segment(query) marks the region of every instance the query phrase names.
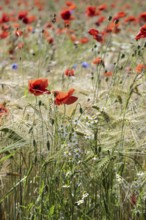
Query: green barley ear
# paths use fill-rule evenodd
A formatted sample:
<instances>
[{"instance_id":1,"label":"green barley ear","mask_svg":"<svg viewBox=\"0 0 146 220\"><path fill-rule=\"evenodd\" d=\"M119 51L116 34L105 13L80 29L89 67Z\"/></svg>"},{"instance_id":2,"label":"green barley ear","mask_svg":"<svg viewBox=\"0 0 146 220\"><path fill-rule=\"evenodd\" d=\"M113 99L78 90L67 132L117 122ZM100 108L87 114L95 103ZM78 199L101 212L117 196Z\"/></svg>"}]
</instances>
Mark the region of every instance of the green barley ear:
<instances>
[{"instance_id":1,"label":"green barley ear","mask_svg":"<svg viewBox=\"0 0 146 220\"><path fill-rule=\"evenodd\" d=\"M100 109L98 106L93 106L91 107L99 111L101 115L102 115L106 122L109 122L110 121L110 117L105 111L101 110Z\"/></svg>"},{"instance_id":2,"label":"green barley ear","mask_svg":"<svg viewBox=\"0 0 146 220\"><path fill-rule=\"evenodd\" d=\"M105 111L101 111L101 113L103 117L107 123L110 121L110 117Z\"/></svg>"},{"instance_id":3,"label":"green barley ear","mask_svg":"<svg viewBox=\"0 0 146 220\"><path fill-rule=\"evenodd\" d=\"M7 138L11 139L15 141L24 141L24 142L26 141L22 138L24 137L22 137L15 131L9 128L5 127L6 128L2 128L0 131L4 132L7 136Z\"/></svg>"}]
</instances>

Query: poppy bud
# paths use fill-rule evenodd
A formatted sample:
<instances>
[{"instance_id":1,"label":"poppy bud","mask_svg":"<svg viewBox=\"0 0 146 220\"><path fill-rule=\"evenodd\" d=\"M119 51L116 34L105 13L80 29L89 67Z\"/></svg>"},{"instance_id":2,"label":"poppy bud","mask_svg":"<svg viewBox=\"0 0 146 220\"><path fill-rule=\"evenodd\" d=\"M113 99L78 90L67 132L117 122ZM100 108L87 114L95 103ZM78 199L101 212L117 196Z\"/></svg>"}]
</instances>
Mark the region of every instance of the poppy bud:
<instances>
[{"instance_id":1,"label":"poppy bud","mask_svg":"<svg viewBox=\"0 0 146 220\"><path fill-rule=\"evenodd\" d=\"M45 184L44 191L47 192L48 192L48 188L49 189L47 184L46 186Z\"/></svg>"},{"instance_id":2,"label":"poppy bud","mask_svg":"<svg viewBox=\"0 0 146 220\"><path fill-rule=\"evenodd\" d=\"M99 147L98 150L99 154L101 151L101 147Z\"/></svg>"},{"instance_id":3,"label":"poppy bud","mask_svg":"<svg viewBox=\"0 0 146 220\"><path fill-rule=\"evenodd\" d=\"M48 139L47 144L47 148L49 152L50 150L50 143Z\"/></svg>"},{"instance_id":4,"label":"poppy bud","mask_svg":"<svg viewBox=\"0 0 146 220\"><path fill-rule=\"evenodd\" d=\"M112 16L109 16L108 20L111 21L112 20Z\"/></svg>"},{"instance_id":5,"label":"poppy bud","mask_svg":"<svg viewBox=\"0 0 146 220\"><path fill-rule=\"evenodd\" d=\"M41 104L42 106L42 101L40 99L38 104L40 108Z\"/></svg>"},{"instance_id":6,"label":"poppy bud","mask_svg":"<svg viewBox=\"0 0 146 220\"><path fill-rule=\"evenodd\" d=\"M82 110L81 106L79 110L82 115L83 112L83 108Z\"/></svg>"},{"instance_id":7,"label":"poppy bud","mask_svg":"<svg viewBox=\"0 0 146 220\"><path fill-rule=\"evenodd\" d=\"M120 104L122 104L123 103L122 98L119 94L117 97L117 98Z\"/></svg>"},{"instance_id":8,"label":"poppy bud","mask_svg":"<svg viewBox=\"0 0 146 220\"><path fill-rule=\"evenodd\" d=\"M33 146L36 147L37 147L37 144L34 138L33 141Z\"/></svg>"},{"instance_id":9,"label":"poppy bud","mask_svg":"<svg viewBox=\"0 0 146 220\"><path fill-rule=\"evenodd\" d=\"M119 19L115 20L115 24L116 24L120 21L118 20Z\"/></svg>"},{"instance_id":10,"label":"poppy bud","mask_svg":"<svg viewBox=\"0 0 146 220\"><path fill-rule=\"evenodd\" d=\"M51 124L54 125L54 119L52 117L51 122Z\"/></svg>"},{"instance_id":11,"label":"poppy bud","mask_svg":"<svg viewBox=\"0 0 146 220\"><path fill-rule=\"evenodd\" d=\"M125 56L125 54L122 54L121 56L122 60Z\"/></svg>"}]
</instances>

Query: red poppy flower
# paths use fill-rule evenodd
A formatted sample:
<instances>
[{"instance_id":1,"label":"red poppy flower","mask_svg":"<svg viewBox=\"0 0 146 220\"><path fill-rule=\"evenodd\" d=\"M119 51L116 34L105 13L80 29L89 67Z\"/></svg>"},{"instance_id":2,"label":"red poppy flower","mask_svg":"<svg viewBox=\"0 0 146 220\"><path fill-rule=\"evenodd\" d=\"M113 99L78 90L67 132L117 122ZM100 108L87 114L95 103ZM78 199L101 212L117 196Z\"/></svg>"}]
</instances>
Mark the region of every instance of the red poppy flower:
<instances>
[{"instance_id":1,"label":"red poppy flower","mask_svg":"<svg viewBox=\"0 0 146 220\"><path fill-rule=\"evenodd\" d=\"M119 28L119 23L116 24L115 22L113 22L109 23L109 24L105 29L104 31L107 33L112 33L110 32L114 33L118 33L122 30Z\"/></svg>"},{"instance_id":2,"label":"red poppy flower","mask_svg":"<svg viewBox=\"0 0 146 220\"><path fill-rule=\"evenodd\" d=\"M43 34L45 38L47 38L51 35L50 34L47 29L43 29Z\"/></svg>"},{"instance_id":3,"label":"red poppy flower","mask_svg":"<svg viewBox=\"0 0 146 220\"><path fill-rule=\"evenodd\" d=\"M142 12L138 17L138 20L141 26L142 25L146 22L146 12Z\"/></svg>"},{"instance_id":4,"label":"red poppy flower","mask_svg":"<svg viewBox=\"0 0 146 220\"><path fill-rule=\"evenodd\" d=\"M27 16L28 12L29 11L20 11L18 15L18 19L21 20L22 20Z\"/></svg>"},{"instance_id":5,"label":"red poppy flower","mask_svg":"<svg viewBox=\"0 0 146 220\"><path fill-rule=\"evenodd\" d=\"M107 9L107 5L105 4L100 4L102 5L98 6L98 10L102 11Z\"/></svg>"},{"instance_id":6,"label":"red poppy flower","mask_svg":"<svg viewBox=\"0 0 146 220\"><path fill-rule=\"evenodd\" d=\"M94 36L99 34L99 31L95 29L91 29L87 32L91 35Z\"/></svg>"},{"instance_id":7,"label":"red poppy flower","mask_svg":"<svg viewBox=\"0 0 146 220\"><path fill-rule=\"evenodd\" d=\"M23 23L26 24L30 24L35 21L36 21L36 17L32 15L32 16L27 17L27 16L22 19Z\"/></svg>"},{"instance_id":8,"label":"red poppy flower","mask_svg":"<svg viewBox=\"0 0 146 220\"><path fill-rule=\"evenodd\" d=\"M76 5L72 2L71 1L67 1L66 4L69 8L71 10L72 10L76 9Z\"/></svg>"},{"instance_id":9,"label":"red poppy flower","mask_svg":"<svg viewBox=\"0 0 146 220\"><path fill-rule=\"evenodd\" d=\"M97 36L93 36L94 39L98 42L102 43L103 42L103 38L102 34L98 34Z\"/></svg>"},{"instance_id":10,"label":"red poppy flower","mask_svg":"<svg viewBox=\"0 0 146 220\"><path fill-rule=\"evenodd\" d=\"M74 93L75 89L71 88L68 92L56 91L54 91L55 101L54 100L55 105L60 105L65 104L69 105L74 103L78 98L74 96L71 95Z\"/></svg>"},{"instance_id":11,"label":"red poppy flower","mask_svg":"<svg viewBox=\"0 0 146 220\"><path fill-rule=\"evenodd\" d=\"M135 69L135 70L138 74L142 73L142 70L143 72L145 68L146 70L146 65L142 64L138 64Z\"/></svg>"},{"instance_id":12,"label":"red poppy flower","mask_svg":"<svg viewBox=\"0 0 146 220\"><path fill-rule=\"evenodd\" d=\"M2 30L4 31L8 31L10 28L10 26L6 24L3 24L1 27Z\"/></svg>"},{"instance_id":13,"label":"red poppy flower","mask_svg":"<svg viewBox=\"0 0 146 220\"><path fill-rule=\"evenodd\" d=\"M107 18L104 16L100 16L96 22L95 21L95 25L100 26L102 24L100 23L104 23L102 22Z\"/></svg>"},{"instance_id":14,"label":"red poppy flower","mask_svg":"<svg viewBox=\"0 0 146 220\"><path fill-rule=\"evenodd\" d=\"M84 44L88 43L89 42L89 38L85 37L81 37L83 38L79 39L79 43Z\"/></svg>"},{"instance_id":15,"label":"red poppy flower","mask_svg":"<svg viewBox=\"0 0 146 220\"><path fill-rule=\"evenodd\" d=\"M33 27L31 26L27 26L27 30L28 32L32 32L33 31Z\"/></svg>"},{"instance_id":16,"label":"red poppy flower","mask_svg":"<svg viewBox=\"0 0 146 220\"><path fill-rule=\"evenodd\" d=\"M2 31L0 34L0 39L4 39L8 37L9 36L9 32L7 31Z\"/></svg>"},{"instance_id":17,"label":"red poppy flower","mask_svg":"<svg viewBox=\"0 0 146 220\"><path fill-rule=\"evenodd\" d=\"M113 21L120 20L118 19L122 18L126 16L126 13L122 11L120 12L119 12L113 17Z\"/></svg>"},{"instance_id":18,"label":"red poppy flower","mask_svg":"<svg viewBox=\"0 0 146 220\"><path fill-rule=\"evenodd\" d=\"M49 44L53 44L54 42L54 38L53 37L49 37L48 36L47 41Z\"/></svg>"},{"instance_id":19,"label":"red poppy flower","mask_svg":"<svg viewBox=\"0 0 146 220\"><path fill-rule=\"evenodd\" d=\"M102 33L101 33L97 30L95 29L91 29L87 32L91 35L92 35L95 40L101 43L103 42L103 38Z\"/></svg>"},{"instance_id":20,"label":"red poppy flower","mask_svg":"<svg viewBox=\"0 0 146 220\"><path fill-rule=\"evenodd\" d=\"M70 10L66 9L68 10L63 10L60 14L62 19L65 20L70 20L71 18L71 14Z\"/></svg>"},{"instance_id":21,"label":"red poppy flower","mask_svg":"<svg viewBox=\"0 0 146 220\"><path fill-rule=\"evenodd\" d=\"M72 34L68 34L69 38L70 36L71 41L76 42L77 42L77 38L76 35Z\"/></svg>"},{"instance_id":22,"label":"red poppy flower","mask_svg":"<svg viewBox=\"0 0 146 220\"><path fill-rule=\"evenodd\" d=\"M104 64L104 63L101 57L98 57L93 60L93 64L98 64L96 65L100 64Z\"/></svg>"},{"instance_id":23,"label":"red poppy flower","mask_svg":"<svg viewBox=\"0 0 146 220\"><path fill-rule=\"evenodd\" d=\"M126 23L136 22L138 20L134 17L136 16L129 16L124 20L125 22Z\"/></svg>"},{"instance_id":24,"label":"red poppy flower","mask_svg":"<svg viewBox=\"0 0 146 220\"><path fill-rule=\"evenodd\" d=\"M0 104L0 117L8 115L8 111L6 107L2 104Z\"/></svg>"},{"instance_id":25,"label":"red poppy flower","mask_svg":"<svg viewBox=\"0 0 146 220\"><path fill-rule=\"evenodd\" d=\"M145 38L146 36L146 23L145 25L141 27L139 32L136 36L135 39L138 40L142 38Z\"/></svg>"},{"instance_id":26,"label":"red poppy flower","mask_svg":"<svg viewBox=\"0 0 146 220\"><path fill-rule=\"evenodd\" d=\"M86 15L90 17L96 16L96 6L88 6L86 9Z\"/></svg>"},{"instance_id":27,"label":"red poppy flower","mask_svg":"<svg viewBox=\"0 0 146 220\"><path fill-rule=\"evenodd\" d=\"M66 69L64 74L66 74L64 75L71 77L69 76L74 76L74 70L72 69Z\"/></svg>"},{"instance_id":28,"label":"red poppy flower","mask_svg":"<svg viewBox=\"0 0 146 220\"><path fill-rule=\"evenodd\" d=\"M109 77L113 75L113 73L111 72L105 71L104 75L107 77Z\"/></svg>"},{"instance_id":29,"label":"red poppy flower","mask_svg":"<svg viewBox=\"0 0 146 220\"><path fill-rule=\"evenodd\" d=\"M3 13L1 18L0 21L1 23L5 23L10 21L10 18L8 14L7 13Z\"/></svg>"},{"instance_id":30,"label":"red poppy flower","mask_svg":"<svg viewBox=\"0 0 146 220\"><path fill-rule=\"evenodd\" d=\"M50 91L46 89L48 86L48 79L43 78L39 78L41 79L29 80L28 85L29 92L35 95L36 96L38 96L44 94L50 94Z\"/></svg>"}]
</instances>

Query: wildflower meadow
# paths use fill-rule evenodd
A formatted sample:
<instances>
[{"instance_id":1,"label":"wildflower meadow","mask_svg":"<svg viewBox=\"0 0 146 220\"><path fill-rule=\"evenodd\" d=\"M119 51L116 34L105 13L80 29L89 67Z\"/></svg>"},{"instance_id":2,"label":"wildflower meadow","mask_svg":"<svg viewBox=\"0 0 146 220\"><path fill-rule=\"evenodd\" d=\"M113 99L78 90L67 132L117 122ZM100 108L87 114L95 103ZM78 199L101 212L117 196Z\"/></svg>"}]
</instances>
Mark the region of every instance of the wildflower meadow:
<instances>
[{"instance_id":1,"label":"wildflower meadow","mask_svg":"<svg viewBox=\"0 0 146 220\"><path fill-rule=\"evenodd\" d=\"M71 1L59 0L0 0L0 7L0 220L146 220L146 0L141 0L103 0L75 0Z\"/></svg>"}]
</instances>

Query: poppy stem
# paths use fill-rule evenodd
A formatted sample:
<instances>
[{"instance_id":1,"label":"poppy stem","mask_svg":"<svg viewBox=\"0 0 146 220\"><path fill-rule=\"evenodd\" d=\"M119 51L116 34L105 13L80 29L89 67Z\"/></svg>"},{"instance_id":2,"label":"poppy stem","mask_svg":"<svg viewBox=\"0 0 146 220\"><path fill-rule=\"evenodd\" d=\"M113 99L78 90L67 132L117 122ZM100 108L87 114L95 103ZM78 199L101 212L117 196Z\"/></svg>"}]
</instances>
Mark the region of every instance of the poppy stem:
<instances>
[{"instance_id":1,"label":"poppy stem","mask_svg":"<svg viewBox=\"0 0 146 220\"><path fill-rule=\"evenodd\" d=\"M66 111L66 107L64 103L64 111L63 122L65 119Z\"/></svg>"},{"instance_id":2,"label":"poppy stem","mask_svg":"<svg viewBox=\"0 0 146 220\"><path fill-rule=\"evenodd\" d=\"M37 105L37 97L35 95L36 101L36 107Z\"/></svg>"}]
</instances>

